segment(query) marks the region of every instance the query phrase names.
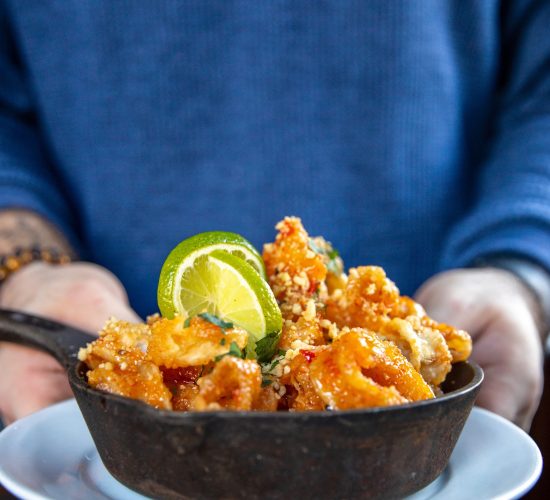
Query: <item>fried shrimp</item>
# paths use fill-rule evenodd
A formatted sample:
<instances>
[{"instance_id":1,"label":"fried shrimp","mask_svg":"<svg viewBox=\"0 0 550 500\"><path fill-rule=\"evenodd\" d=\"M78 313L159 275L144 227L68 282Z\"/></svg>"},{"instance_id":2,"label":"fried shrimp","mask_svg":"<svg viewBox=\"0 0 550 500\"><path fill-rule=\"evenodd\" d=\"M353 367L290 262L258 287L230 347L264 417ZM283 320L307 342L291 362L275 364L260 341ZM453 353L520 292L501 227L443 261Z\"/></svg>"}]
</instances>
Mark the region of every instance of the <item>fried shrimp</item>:
<instances>
[{"instance_id":1,"label":"fried shrimp","mask_svg":"<svg viewBox=\"0 0 550 500\"><path fill-rule=\"evenodd\" d=\"M323 257L311 249L308 235L301 223L300 219L293 217L287 217L276 226L279 232L274 243L264 245L263 257L269 281L274 293L280 304L283 317L289 319L297 316L307 300L317 291L327 276L327 269Z\"/></svg>"},{"instance_id":2,"label":"fried shrimp","mask_svg":"<svg viewBox=\"0 0 550 500\"><path fill-rule=\"evenodd\" d=\"M319 395L328 406L334 409L345 409L378 406L385 406L433 398L433 392L419 374L401 353L393 343L381 341L375 334L362 329L353 329L341 335L327 348L319 352L311 363L310 377Z\"/></svg>"},{"instance_id":3,"label":"fried shrimp","mask_svg":"<svg viewBox=\"0 0 550 500\"><path fill-rule=\"evenodd\" d=\"M180 411L318 411L387 406L434 398L451 370L453 363L466 360L472 351L471 337L465 332L434 320L412 299L402 295L380 266L363 266L349 269L347 275L342 260L331 244L321 237L310 237L297 217L287 217L277 224L278 233L274 242L264 246L263 256L268 280L283 320L280 332L266 327L264 333L248 332L223 318L203 313L188 319L185 312L171 320L157 316L149 318L147 324L134 324L110 319L96 340L80 351L79 358L87 364L89 385L98 389L140 400L158 408Z\"/></svg>"},{"instance_id":4,"label":"fried shrimp","mask_svg":"<svg viewBox=\"0 0 550 500\"><path fill-rule=\"evenodd\" d=\"M286 403L289 409L296 410L320 410L324 409L326 405L321 397L310 376L310 364L319 351L313 350L303 350L289 363L290 371L282 380L290 389L286 398Z\"/></svg>"},{"instance_id":5,"label":"fried shrimp","mask_svg":"<svg viewBox=\"0 0 550 500\"><path fill-rule=\"evenodd\" d=\"M259 365L254 361L241 359L231 356L227 356L217 363L212 373L198 380L199 392L193 403L192 409L199 411L226 409L235 410L251 410L253 405L260 395L261 385L261 373Z\"/></svg>"},{"instance_id":6,"label":"fried shrimp","mask_svg":"<svg viewBox=\"0 0 550 500\"><path fill-rule=\"evenodd\" d=\"M216 357L227 353L232 342L235 342L240 349L244 348L247 342L248 334L245 330L235 327L224 331L218 326L200 317L196 316L190 320L187 327L184 318L178 317L172 320L162 319L153 323L151 327L151 333L148 352L151 359L158 365L173 368L204 365L214 360Z\"/></svg>"},{"instance_id":7,"label":"fried shrimp","mask_svg":"<svg viewBox=\"0 0 550 500\"><path fill-rule=\"evenodd\" d=\"M343 290L337 290L327 299L326 316L340 326L361 327L374 331L382 338L394 342L413 365L425 378L428 383L434 386L441 384L451 369L451 363L467 359L471 351L471 339L467 333L444 324L440 324L428 317L421 306L408 297L400 296L399 291L393 282L387 278L383 269L371 265L350 270L348 282Z\"/></svg>"},{"instance_id":8,"label":"fried shrimp","mask_svg":"<svg viewBox=\"0 0 550 500\"><path fill-rule=\"evenodd\" d=\"M172 409L171 399L172 395L163 382L162 374L158 366L150 360L147 354L148 343L151 338L150 330L148 325L134 324L123 321L109 320L101 332L99 338L85 348L80 349L78 357L81 361L85 361L91 369L87 374L89 384L97 389L140 400L160 409Z\"/></svg>"}]
</instances>

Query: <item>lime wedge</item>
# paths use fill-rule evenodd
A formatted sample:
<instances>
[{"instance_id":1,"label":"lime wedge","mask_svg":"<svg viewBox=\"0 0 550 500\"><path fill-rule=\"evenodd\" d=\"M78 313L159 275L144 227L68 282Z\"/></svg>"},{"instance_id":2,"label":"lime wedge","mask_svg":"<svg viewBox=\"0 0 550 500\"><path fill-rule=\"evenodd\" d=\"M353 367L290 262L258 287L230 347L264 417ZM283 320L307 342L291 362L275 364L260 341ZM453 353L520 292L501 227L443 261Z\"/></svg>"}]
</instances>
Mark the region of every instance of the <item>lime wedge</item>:
<instances>
[{"instance_id":1,"label":"lime wedge","mask_svg":"<svg viewBox=\"0 0 550 500\"><path fill-rule=\"evenodd\" d=\"M160 275L157 296L159 307L163 316L171 318L179 311L174 305L173 297L175 284L181 281L184 270L194 265L194 261L217 250L222 250L245 260L265 279L265 268L262 258L253 245L240 235L229 232L214 231L197 234L181 242L171 251L163 265Z\"/></svg>"},{"instance_id":2,"label":"lime wedge","mask_svg":"<svg viewBox=\"0 0 550 500\"><path fill-rule=\"evenodd\" d=\"M159 308L163 316L170 318L177 314L191 316L206 312L246 329L256 342L267 335L281 330L282 324L281 313L275 298L268 284L253 266L248 259L241 258L237 252L231 253L210 247L202 246L198 250L185 253L176 252L188 239L170 254L162 269L159 282L158 297Z\"/></svg>"}]
</instances>

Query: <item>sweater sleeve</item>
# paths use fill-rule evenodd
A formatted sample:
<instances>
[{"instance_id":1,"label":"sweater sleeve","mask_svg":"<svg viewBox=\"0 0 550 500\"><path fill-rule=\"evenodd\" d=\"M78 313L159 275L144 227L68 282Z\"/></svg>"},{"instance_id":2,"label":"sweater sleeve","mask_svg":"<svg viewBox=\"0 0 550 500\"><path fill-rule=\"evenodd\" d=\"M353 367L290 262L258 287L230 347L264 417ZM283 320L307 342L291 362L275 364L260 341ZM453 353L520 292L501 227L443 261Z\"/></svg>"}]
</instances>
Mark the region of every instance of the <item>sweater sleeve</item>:
<instances>
[{"instance_id":1,"label":"sweater sleeve","mask_svg":"<svg viewBox=\"0 0 550 500\"><path fill-rule=\"evenodd\" d=\"M493 130L486 155L479 172L475 203L471 212L452 229L442 251L442 269L467 266L480 257L490 254L515 254L536 261L550 271L550 38L548 28L550 24L550 1L527 1L503 2L502 21L502 77L493 124Z\"/></svg>"},{"instance_id":2,"label":"sweater sleeve","mask_svg":"<svg viewBox=\"0 0 550 500\"><path fill-rule=\"evenodd\" d=\"M37 120L33 109L30 87L16 50L4 4L0 1L0 209L17 207L35 211L57 226L69 240L76 250L80 250L76 234L74 213L67 198L64 194L62 184L57 176L41 137Z\"/></svg>"}]
</instances>

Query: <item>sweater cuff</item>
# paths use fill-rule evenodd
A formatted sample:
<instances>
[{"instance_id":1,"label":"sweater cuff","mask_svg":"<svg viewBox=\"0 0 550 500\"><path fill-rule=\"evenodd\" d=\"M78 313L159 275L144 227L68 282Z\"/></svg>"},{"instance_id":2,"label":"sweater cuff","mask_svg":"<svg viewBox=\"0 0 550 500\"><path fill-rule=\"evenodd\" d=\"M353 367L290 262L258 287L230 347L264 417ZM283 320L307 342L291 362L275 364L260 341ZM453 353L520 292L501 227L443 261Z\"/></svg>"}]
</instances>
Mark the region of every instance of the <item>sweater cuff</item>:
<instances>
[{"instance_id":1,"label":"sweater cuff","mask_svg":"<svg viewBox=\"0 0 550 500\"><path fill-rule=\"evenodd\" d=\"M440 269L444 270L469 266L478 259L490 255L511 255L520 256L541 266L546 272L550 273L550 227L543 224L508 223L504 226L492 227L490 231L480 231L477 235L453 241L443 252Z\"/></svg>"}]
</instances>

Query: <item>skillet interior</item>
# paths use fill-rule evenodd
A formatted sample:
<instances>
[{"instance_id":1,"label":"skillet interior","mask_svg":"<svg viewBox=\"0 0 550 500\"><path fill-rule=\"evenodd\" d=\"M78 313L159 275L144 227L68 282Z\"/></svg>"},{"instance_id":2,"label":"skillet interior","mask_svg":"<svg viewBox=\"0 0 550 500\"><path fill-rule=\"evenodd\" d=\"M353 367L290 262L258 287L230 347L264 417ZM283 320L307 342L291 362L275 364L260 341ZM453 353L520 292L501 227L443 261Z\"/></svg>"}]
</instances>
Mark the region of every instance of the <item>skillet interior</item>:
<instances>
[{"instance_id":1,"label":"skillet interior","mask_svg":"<svg viewBox=\"0 0 550 500\"><path fill-rule=\"evenodd\" d=\"M225 412L181 413L156 410L143 403L92 389L86 384L84 364L78 363L69 370L69 379L76 398L105 466L121 482L135 490L155 498L277 498L300 496L306 498L398 498L417 491L435 479L445 467L475 400L483 376L480 368L474 363L455 364L443 387L447 394L437 399L393 407L335 412Z\"/></svg>"}]
</instances>

